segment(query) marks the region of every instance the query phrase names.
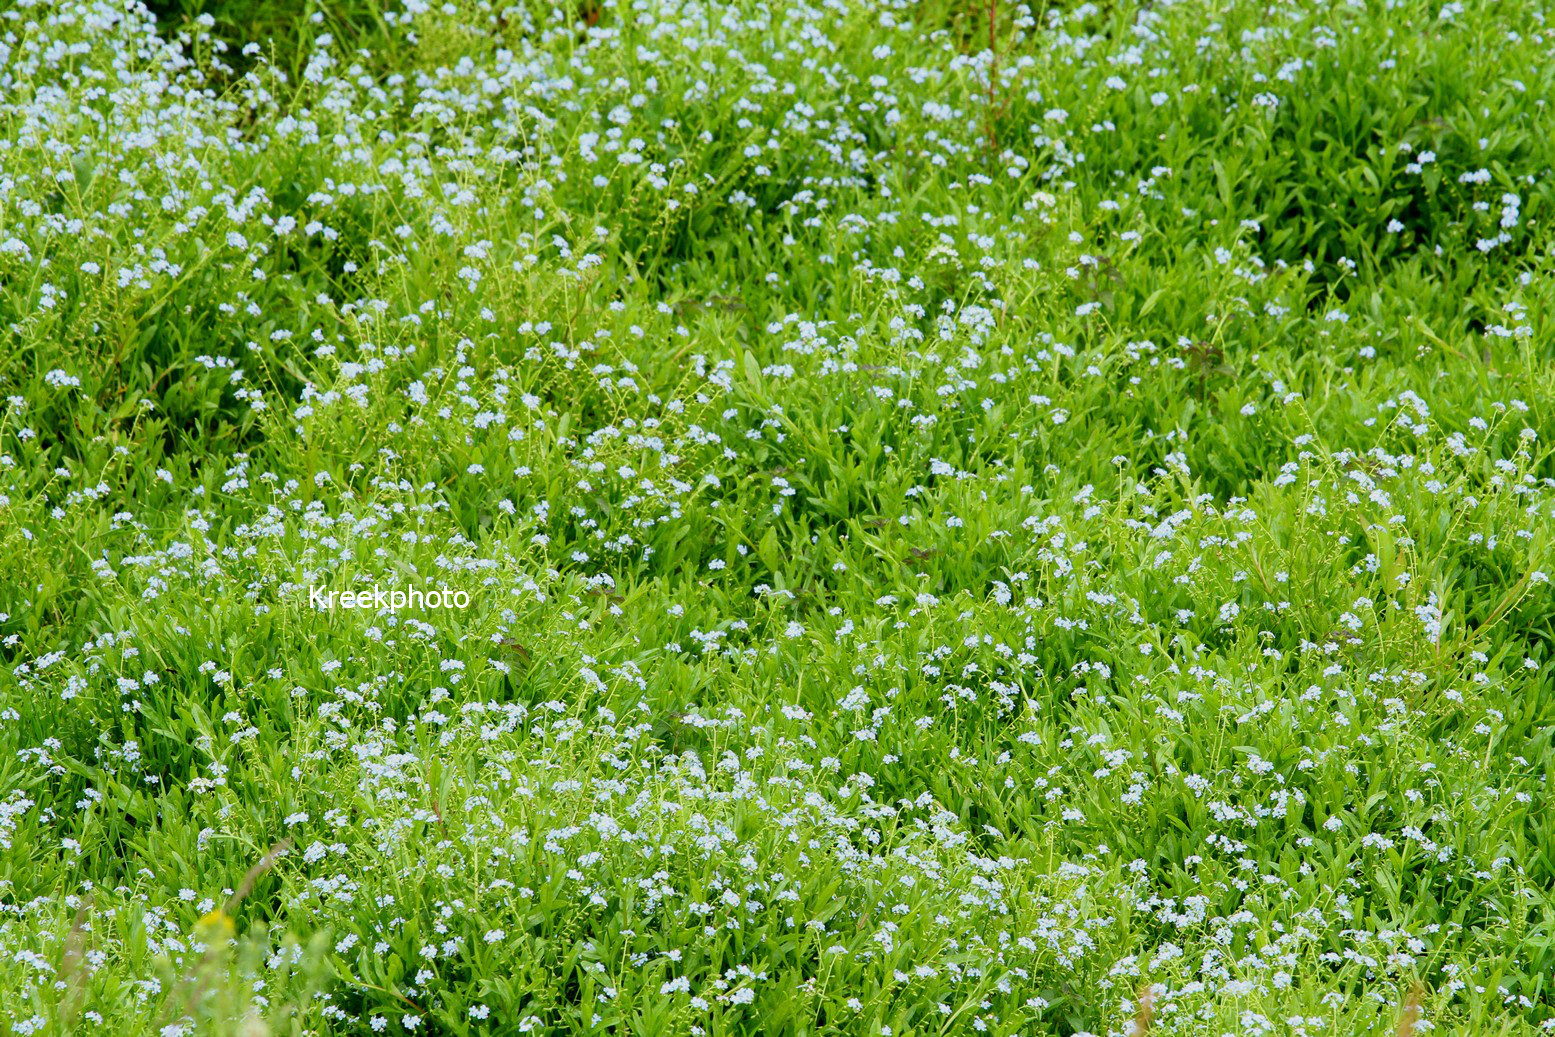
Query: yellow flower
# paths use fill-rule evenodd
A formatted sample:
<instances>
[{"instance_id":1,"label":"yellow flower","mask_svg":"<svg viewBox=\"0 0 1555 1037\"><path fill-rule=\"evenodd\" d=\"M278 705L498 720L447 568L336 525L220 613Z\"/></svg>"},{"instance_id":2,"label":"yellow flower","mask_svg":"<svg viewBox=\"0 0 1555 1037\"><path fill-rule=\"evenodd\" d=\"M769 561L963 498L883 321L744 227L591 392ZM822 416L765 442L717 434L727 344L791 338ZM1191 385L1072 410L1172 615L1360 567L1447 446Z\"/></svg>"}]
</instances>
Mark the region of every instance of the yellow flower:
<instances>
[{"instance_id":1,"label":"yellow flower","mask_svg":"<svg viewBox=\"0 0 1555 1037\"><path fill-rule=\"evenodd\" d=\"M235 935L235 922L222 908L217 908L203 915L197 923L196 929L208 937L221 937L230 938Z\"/></svg>"}]
</instances>

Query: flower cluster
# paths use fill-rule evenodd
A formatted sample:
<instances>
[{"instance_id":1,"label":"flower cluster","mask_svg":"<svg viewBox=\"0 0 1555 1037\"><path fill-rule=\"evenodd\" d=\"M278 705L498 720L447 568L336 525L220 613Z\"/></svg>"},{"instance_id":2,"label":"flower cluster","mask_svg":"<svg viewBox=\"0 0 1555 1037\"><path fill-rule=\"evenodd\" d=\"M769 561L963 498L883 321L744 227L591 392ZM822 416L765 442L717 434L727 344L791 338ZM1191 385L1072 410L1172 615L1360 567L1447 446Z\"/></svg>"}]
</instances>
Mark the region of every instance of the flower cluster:
<instances>
[{"instance_id":1,"label":"flower cluster","mask_svg":"<svg viewBox=\"0 0 1555 1037\"><path fill-rule=\"evenodd\" d=\"M1554 38L1532 0L1490 6L1182 0L1069 5L649 0L553 5L476 0L309 7L238 2L189 18L118 0L15 0L0 12L0 949L0 1016L19 1034L909 1033L1286 1035L1549 1030L1555 835L1548 792L1555 613L1555 389L1550 376ZM459 593L459 607L410 607L413 590Z\"/></svg>"}]
</instances>

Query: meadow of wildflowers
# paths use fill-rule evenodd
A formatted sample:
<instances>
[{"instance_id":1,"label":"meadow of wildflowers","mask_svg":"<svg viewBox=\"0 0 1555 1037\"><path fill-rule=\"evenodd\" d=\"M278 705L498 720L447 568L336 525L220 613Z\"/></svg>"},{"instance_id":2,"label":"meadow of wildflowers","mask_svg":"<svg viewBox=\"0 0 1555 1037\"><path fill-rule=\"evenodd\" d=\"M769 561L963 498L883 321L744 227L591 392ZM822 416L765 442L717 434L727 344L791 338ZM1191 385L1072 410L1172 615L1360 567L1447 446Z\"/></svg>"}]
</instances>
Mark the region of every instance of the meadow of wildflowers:
<instances>
[{"instance_id":1,"label":"meadow of wildflowers","mask_svg":"<svg viewBox=\"0 0 1555 1037\"><path fill-rule=\"evenodd\" d=\"M1533 1034L1555 1029L1555 678L1555 345L1555 33L1539 0L977 0L338 0L0 0L0 1033L28 1035L1100 1035ZM464 607L382 599L374 589L463 594Z\"/></svg>"}]
</instances>

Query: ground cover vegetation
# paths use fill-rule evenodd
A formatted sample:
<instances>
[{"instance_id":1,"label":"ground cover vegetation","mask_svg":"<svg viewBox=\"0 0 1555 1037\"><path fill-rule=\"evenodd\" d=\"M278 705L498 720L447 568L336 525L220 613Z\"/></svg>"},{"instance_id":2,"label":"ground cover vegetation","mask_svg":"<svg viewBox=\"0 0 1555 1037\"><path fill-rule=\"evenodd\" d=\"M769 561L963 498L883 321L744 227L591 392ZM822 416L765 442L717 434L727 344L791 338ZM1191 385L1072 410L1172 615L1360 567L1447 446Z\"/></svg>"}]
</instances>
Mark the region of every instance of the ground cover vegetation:
<instances>
[{"instance_id":1,"label":"ground cover vegetation","mask_svg":"<svg viewBox=\"0 0 1555 1037\"><path fill-rule=\"evenodd\" d=\"M1555 32L1534 0L1058 0L564 0L184 1L10 0L0 5L0 1014L11 1034L1170 1034L1535 1033L1549 1029L1555 961L1555 814L1551 814L1555 360L1547 325L1555 298ZM317 608L309 592L377 587L465 590L469 608Z\"/></svg>"}]
</instances>

